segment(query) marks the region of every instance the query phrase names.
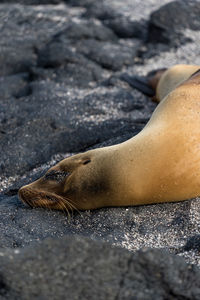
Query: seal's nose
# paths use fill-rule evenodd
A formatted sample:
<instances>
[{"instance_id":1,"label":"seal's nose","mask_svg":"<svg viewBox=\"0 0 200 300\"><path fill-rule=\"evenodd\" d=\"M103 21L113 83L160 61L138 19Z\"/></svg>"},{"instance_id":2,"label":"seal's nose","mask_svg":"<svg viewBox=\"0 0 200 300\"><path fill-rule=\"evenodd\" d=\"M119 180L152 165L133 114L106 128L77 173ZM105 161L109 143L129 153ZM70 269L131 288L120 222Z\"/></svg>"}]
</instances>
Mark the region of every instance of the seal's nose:
<instances>
[{"instance_id":1,"label":"seal's nose","mask_svg":"<svg viewBox=\"0 0 200 300\"><path fill-rule=\"evenodd\" d=\"M31 207L32 207L29 201L27 201L29 194L28 190L27 190L26 186L24 186L20 188L18 192L18 197L23 203L27 204Z\"/></svg>"},{"instance_id":2,"label":"seal's nose","mask_svg":"<svg viewBox=\"0 0 200 300\"><path fill-rule=\"evenodd\" d=\"M21 201L23 197L24 189L26 187L21 187L18 191L18 196Z\"/></svg>"}]
</instances>

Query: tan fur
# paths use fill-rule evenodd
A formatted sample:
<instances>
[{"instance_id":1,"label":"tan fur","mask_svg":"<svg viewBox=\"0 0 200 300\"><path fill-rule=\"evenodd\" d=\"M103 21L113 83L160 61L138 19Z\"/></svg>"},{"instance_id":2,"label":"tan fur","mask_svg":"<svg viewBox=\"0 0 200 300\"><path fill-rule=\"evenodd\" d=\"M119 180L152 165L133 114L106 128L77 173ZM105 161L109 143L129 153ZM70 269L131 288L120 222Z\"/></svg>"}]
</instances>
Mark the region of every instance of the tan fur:
<instances>
[{"instance_id":1,"label":"tan fur","mask_svg":"<svg viewBox=\"0 0 200 300\"><path fill-rule=\"evenodd\" d=\"M165 71L161 76L156 88L156 98L159 103L162 99L163 99L173 90L180 84L186 80L194 73L199 69L200 69L200 66L179 64L172 67Z\"/></svg>"},{"instance_id":2,"label":"tan fur","mask_svg":"<svg viewBox=\"0 0 200 300\"><path fill-rule=\"evenodd\" d=\"M76 208L80 210L96 208L106 206L125 206L185 200L200 195L200 73L196 74L173 90L173 88L187 76L187 78L200 67L182 66L180 68L176 66L164 74L158 88L159 97L164 97L163 101L158 105L150 120L142 131L131 139L123 143L109 147L101 148L73 156L62 161L48 171L56 170L69 173L60 183L53 180L47 180L43 177L36 181L20 189L19 196L22 200L32 206L37 206L61 209L72 209ZM163 84L166 79L166 88ZM180 69L182 70L185 74L180 73ZM177 81L177 73L179 78Z\"/></svg>"}]
</instances>

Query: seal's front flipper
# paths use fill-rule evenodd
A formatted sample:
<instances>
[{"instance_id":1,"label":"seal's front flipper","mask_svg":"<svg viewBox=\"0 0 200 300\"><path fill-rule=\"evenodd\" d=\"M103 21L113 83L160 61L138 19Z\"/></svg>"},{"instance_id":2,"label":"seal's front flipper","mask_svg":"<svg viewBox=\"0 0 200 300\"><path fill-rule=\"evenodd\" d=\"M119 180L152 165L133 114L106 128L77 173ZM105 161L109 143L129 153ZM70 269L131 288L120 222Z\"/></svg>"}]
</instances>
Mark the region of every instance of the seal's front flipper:
<instances>
[{"instance_id":1,"label":"seal's front flipper","mask_svg":"<svg viewBox=\"0 0 200 300\"><path fill-rule=\"evenodd\" d=\"M153 97L155 94L155 90L149 85L148 80L147 78L143 77L135 76L131 76L125 73L120 76L120 79L126 82L132 87L138 90L144 94L148 96Z\"/></svg>"}]
</instances>

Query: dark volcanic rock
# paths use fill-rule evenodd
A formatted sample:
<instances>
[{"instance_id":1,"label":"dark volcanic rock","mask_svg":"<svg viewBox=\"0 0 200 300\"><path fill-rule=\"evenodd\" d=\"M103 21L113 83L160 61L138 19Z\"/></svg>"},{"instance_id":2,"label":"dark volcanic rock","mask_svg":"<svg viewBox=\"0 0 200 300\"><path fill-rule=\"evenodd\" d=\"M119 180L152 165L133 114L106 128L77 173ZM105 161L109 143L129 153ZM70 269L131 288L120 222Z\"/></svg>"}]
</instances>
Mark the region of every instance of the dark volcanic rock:
<instances>
[{"instance_id":1,"label":"dark volcanic rock","mask_svg":"<svg viewBox=\"0 0 200 300\"><path fill-rule=\"evenodd\" d=\"M66 47L58 42L53 42L46 47L39 53L38 65L42 67L32 69L31 71L32 77L36 80L51 80L55 82L62 83L71 87L88 87L92 83L102 80L103 76L103 71L101 67L96 63L87 58L80 54L70 51L70 46Z\"/></svg>"},{"instance_id":2,"label":"dark volcanic rock","mask_svg":"<svg viewBox=\"0 0 200 300\"><path fill-rule=\"evenodd\" d=\"M10 5L0 5L0 22L1 30L0 53L1 70L0 87L1 100L0 121L1 150L0 169L0 174L7 176L21 174L40 164L48 161L52 155L62 152L77 152L122 134L134 135L142 127L135 125L135 120L130 120L128 115L121 107L128 96L134 103L134 97L124 90L101 87L102 93L91 91L109 74L107 70L119 70L125 66L133 64L135 54L139 44L137 40L128 46L120 42L112 30L95 19L88 20L80 18L82 11L78 8L70 8L63 4L59 6L40 6L36 9L32 6ZM147 108L145 119L150 113ZM138 114L136 108L134 114Z\"/></svg>"},{"instance_id":3,"label":"dark volcanic rock","mask_svg":"<svg viewBox=\"0 0 200 300\"><path fill-rule=\"evenodd\" d=\"M121 38L132 38L136 37L137 38L144 39L145 37L145 24L144 24L141 22L133 21L126 17L121 16L110 20L105 20L104 23L105 24L112 29L115 33L115 34Z\"/></svg>"},{"instance_id":4,"label":"dark volcanic rock","mask_svg":"<svg viewBox=\"0 0 200 300\"><path fill-rule=\"evenodd\" d=\"M200 2L193 0L177 0L179 1L174 1L167 4L163 6L156 11L151 14L150 18L148 34L148 41L151 42L169 43L174 46L179 45L181 41L182 43L187 41L183 34L183 30L188 28L192 30L200 30L200 21L199 17L200 13Z\"/></svg>"},{"instance_id":5,"label":"dark volcanic rock","mask_svg":"<svg viewBox=\"0 0 200 300\"><path fill-rule=\"evenodd\" d=\"M37 58L34 52L34 48L30 45L25 45L25 41L23 44L24 45L13 42L8 45L4 45L0 42L1 46L0 53L0 63L1 67L0 72L0 76L4 76L17 73L26 72L32 67L36 65L36 62Z\"/></svg>"},{"instance_id":6,"label":"dark volcanic rock","mask_svg":"<svg viewBox=\"0 0 200 300\"><path fill-rule=\"evenodd\" d=\"M138 49L139 45L138 41L135 42L135 48L133 45L129 46L118 43L103 42L99 41L89 40L82 43L78 43L78 47L79 51L87 57L94 61L100 65L104 68L114 71L120 70L124 66L130 66L134 64L134 58Z\"/></svg>"},{"instance_id":7,"label":"dark volcanic rock","mask_svg":"<svg viewBox=\"0 0 200 300\"><path fill-rule=\"evenodd\" d=\"M32 6L10 5L0 5L0 28L1 32L0 49L0 61L1 67L0 72L0 76L4 76L24 72L29 72L31 68L37 65L37 51L45 45L55 34L64 29L69 18L68 8L64 6L56 6L53 10L51 6L41 6L36 11Z\"/></svg>"},{"instance_id":8,"label":"dark volcanic rock","mask_svg":"<svg viewBox=\"0 0 200 300\"><path fill-rule=\"evenodd\" d=\"M194 42L190 48L179 49L179 54L174 48L170 53L160 54L162 47L169 50L172 41L177 40L178 47L183 40L179 33L184 29L199 30L198 5L197 1L178 1L171 3L151 15L151 22L162 39L170 41L170 46L152 43L144 44L147 27L147 15L151 10L146 3L137 0L129 6L130 2L90 0L20 0L15 2L25 5L13 4L9 1L0 1L0 61L1 65L0 74L0 187L2 192L0 196L0 248L0 277L0 299L58 299L62 298L83 299L134 299L168 299L199 299L199 271L194 267L186 265L179 259L157 250L134 255L122 249L111 249L110 246L70 236L77 234L96 240L103 241L135 251L144 247L165 248L176 254L183 255L188 261L199 264L199 218L200 212L199 199L176 203L159 204L139 207L105 208L93 211L75 212L70 219L64 212L35 209L25 206L17 197L17 191L21 186L42 176L48 168L63 158L77 152L122 142L139 132L147 122L155 106L151 101L122 80L122 75L144 75L153 68L168 66L174 63L192 63L199 64L197 47ZM141 66L139 56L142 51L157 54L156 60L147 58ZM33 245L49 237L63 237L65 234L69 237L59 241L50 240L39 246ZM180 61L188 50L190 54L185 61ZM154 7L159 7L157 0L150 0ZM132 12L127 12L127 7L132 7ZM16 248L9 251L6 247ZM140 19L135 11L139 12Z\"/></svg>"},{"instance_id":9,"label":"dark volcanic rock","mask_svg":"<svg viewBox=\"0 0 200 300\"><path fill-rule=\"evenodd\" d=\"M83 14L84 17L91 18L96 18L102 21L107 20L115 19L117 17L121 15L120 12L116 11L113 7L102 1L95 1L91 3L90 2L85 4L85 6L87 9L86 13Z\"/></svg>"},{"instance_id":10,"label":"dark volcanic rock","mask_svg":"<svg viewBox=\"0 0 200 300\"><path fill-rule=\"evenodd\" d=\"M29 94L30 90L29 89L29 83L28 85L29 79L29 74L27 73L19 73L15 75L13 75L2 77L4 76L0 77L0 84L1 98L5 99L9 99L11 97L19 98ZM1 116L0 118L1 120Z\"/></svg>"},{"instance_id":11,"label":"dark volcanic rock","mask_svg":"<svg viewBox=\"0 0 200 300\"><path fill-rule=\"evenodd\" d=\"M70 238L69 237L58 240L48 239L40 245L22 250L1 251L0 262L1 267L0 274L0 291L1 299L59 299L67 297L69 299L134 299L142 300L157 299L186 299L197 300L200 296L200 284L199 280L200 272L195 266L187 265L182 259L158 250L151 250L139 252L134 255L124 249L112 248L108 244L99 243L86 239L78 237Z\"/></svg>"},{"instance_id":12,"label":"dark volcanic rock","mask_svg":"<svg viewBox=\"0 0 200 300\"><path fill-rule=\"evenodd\" d=\"M2 152L0 160L0 166L1 174L7 175L22 174L40 164L48 161L52 155L61 152L77 152L82 151L93 145L100 143L114 137L127 134L132 135L136 134L145 124L149 115L149 111L144 107L144 115L145 119L142 123L129 118L130 114L137 116L138 112L137 110L128 109L130 113L125 112L132 102L134 102L134 97L132 93L122 89L117 88L111 89L102 87L90 92L82 90L71 90L62 85L51 82L36 82L31 85L31 95L23 98L13 98L8 101L5 99L2 105L0 135L1 133L1 148Z\"/></svg>"},{"instance_id":13,"label":"dark volcanic rock","mask_svg":"<svg viewBox=\"0 0 200 300\"><path fill-rule=\"evenodd\" d=\"M130 18L118 11L112 8L109 4L104 1L94 2L86 1L86 4L84 1L84 6L85 6L87 10L86 11L83 15L84 17L95 18L100 20L107 26L112 29L115 33L115 34L121 38L131 38L136 37L142 39L144 38L145 34L145 22L139 21L141 22L131 20Z\"/></svg>"},{"instance_id":14,"label":"dark volcanic rock","mask_svg":"<svg viewBox=\"0 0 200 300\"><path fill-rule=\"evenodd\" d=\"M116 41L117 39L113 31L99 23L97 24L93 21L84 21L80 22L69 22L65 29L54 36L50 42L38 52L38 68L31 70L34 78L50 79L54 81L63 82L71 86L88 87L92 82L102 80L103 71L97 59L94 58L99 55L98 54L99 49L95 50L94 51L95 43L108 41ZM83 47L87 49L87 58L84 54ZM94 55L90 55L91 48L92 46ZM85 46L86 40L90 41L89 45ZM104 58L107 54L105 51ZM44 70L40 69L44 67Z\"/></svg>"},{"instance_id":15,"label":"dark volcanic rock","mask_svg":"<svg viewBox=\"0 0 200 300\"><path fill-rule=\"evenodd\" d=\"M54 4L58 4L64 2L61 0L0 0L0 3L11 4L16 4L16 3L24 5L37 5Z\"/></svg>"},{"instance_id":16,"label":"dark volcanic rock","mask_svg":"<svg viewBox=\"0 0 200 300\"><path fill-rule=\"evenodd\" d=\"M198 252L200 251L200 235L198 234L196 235L195 235L189 238L187 242L183 248L184 251L187 251L194 250Z\"/></svg>"},{"instance_id":17,"label":"dark volcanic rock","mask_svg":"<svg viewBox=\"0 0 200 300\"><path fill-rule=\"evenodd\" d=\"M65 213L56 211L50 211L46 209L32 209L24 205L16 196L17 190L20 186L36 179L45 173L44 167L28 176L25 176L6 191L6 195L0 194L0 209L1 213L0 224L0 247L8 247L15 248L30 245L35 241L41 241L48 237L61 237L65 235L78 234L89 237L95 240L103 240L115 245L122 245L130 250L134 251L144 247L165 248L169 249L172 253L179 253L187 257L189 262L193 259L194 262L198 263L198 238L193 239L199 225L193 221L194 215L199 213L199 200L188 201L177 203L158 204L154 205L124 208L105 208L92 211L74 212L70 220ZM187 245L185 249L184 245Z\"/></svg>"},{"instance_id":18,"label":"dark volcanic rock","mask_svg":"<svg viewBox=\"0 0 200 300\"><path fill-rule=\"evenodd\" d=\"M57 36L61 38L76 40L90 39L102 41L116 41L117 39L116 35L114 34L112 30L105 26L100 22L99 21L94 19L92 20L88 20L82 19L81 21L77 22L69 22L68 26L58 35Z\"/></svg>"},{"instance_id":19,"label":"dark volcanic rock","mask_svg":"<svg viewBox=\"0 0 200 300\"><path fill-rule=\"evenodd\" d=\"M68 69L67 68L68 65L74 65L74 68L79 69L81 65L86 69L87 67L87 72L92 64L94 69L94 63L90 62L89 59L84 58L77 50L76 47L77 40L80 43L84 42L84 40L89 40L95 43L95 41L115 41L118 39L111 30L100 24L90 21L83 21L78 23L70 22L64 30L55 35L51 41L38 53L38 66L48 68L54 68L62 66L62 69ZM66 71L66 78L69 73ZM95 68L98 68L97 64Z\"/></svg>"},{"instance_id":20,"label":"dark volcanic rock","mask_svg":"<svg viewBox=\"0 0 200 300\"><path fill-rule=\"evenodd\" d=\"M126 65L132 65L134 62L134 57L139 47L140 43L136 40L130 46L126 46L122 43L119 43L116 36L113 31L99 23L96 24L94 21L87 21L89 22L70 23L65 30L56 35L39 53L38 56L38 65L46 68L57 68L59 67L63 70L62 77L64 77L66 71L66 78L70 74L73 79L74 75L69 72L69 67L72 66L76 69L82 67L87 70L86 77L91 68L95 74L92 79L96 80L100 79L101 73L101 67L115 71L120 69ZM81 87L81 79L79 84ZM58 73L57 69L54 71ZM91 80L87 79L89 83Z\"/></svg>"}]
</instances>

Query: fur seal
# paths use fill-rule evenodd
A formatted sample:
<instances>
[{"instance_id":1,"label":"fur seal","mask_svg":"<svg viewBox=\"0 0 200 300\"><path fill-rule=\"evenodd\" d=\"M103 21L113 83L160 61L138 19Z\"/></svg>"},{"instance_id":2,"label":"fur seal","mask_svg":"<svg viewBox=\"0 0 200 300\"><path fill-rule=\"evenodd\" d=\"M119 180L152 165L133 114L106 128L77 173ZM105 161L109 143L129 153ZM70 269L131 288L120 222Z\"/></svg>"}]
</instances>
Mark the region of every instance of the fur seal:
<instances>
[{"instance_id":1,"label":"fur seal","mask_svg":"<svg viewBox=\"0 0 200 300\"><path fill-rule=\"evenodd\" d=\"M39 207L55 209L72 210L76 209L81 210L112 206L127 206L156 203L179 201L195 197L200 195L200 71L198 66L182 67L176 66L163 73L157 87L157 96L162 100L154 111L150 120L141 132L132 138L120 144L93 150L64 159L48 170L46 174L36 181L19 189L19 199L33 207ZM174 72L180 68L182 72ZM190 76L193 71L197 73ZM189 79L182 82L185 78Z\"/></svg>"}]
</instances>

